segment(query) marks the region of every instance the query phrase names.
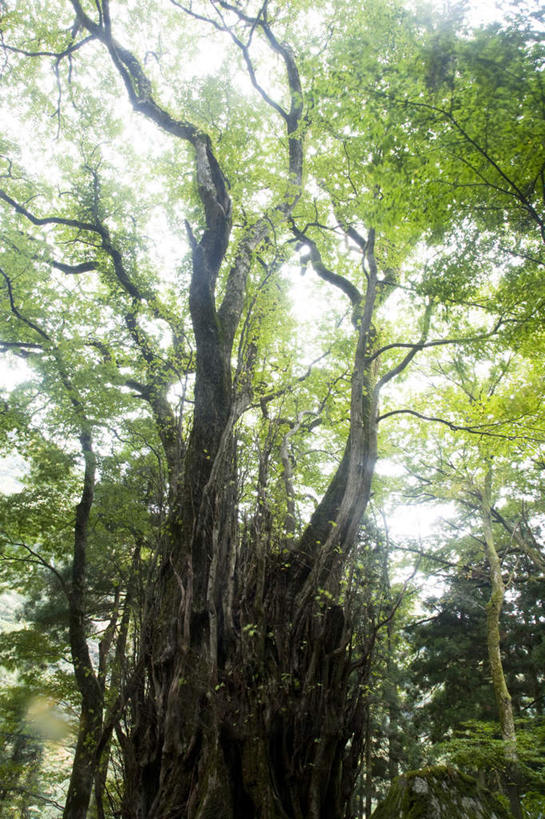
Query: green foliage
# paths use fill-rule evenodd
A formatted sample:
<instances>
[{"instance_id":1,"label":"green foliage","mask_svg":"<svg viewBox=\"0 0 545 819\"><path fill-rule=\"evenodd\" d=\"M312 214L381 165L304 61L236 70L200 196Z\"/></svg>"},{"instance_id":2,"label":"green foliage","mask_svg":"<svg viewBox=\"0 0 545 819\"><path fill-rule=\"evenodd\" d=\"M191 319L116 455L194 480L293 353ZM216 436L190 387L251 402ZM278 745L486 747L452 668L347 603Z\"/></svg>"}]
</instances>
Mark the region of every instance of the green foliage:
<instances>
[{"instance_id":1,"label":"green foliage","mask_svg":"<svg viewBox=\"0 0 545 819\"><path fill-rule=\"evenodd\" d=\"M464 724L447 740L438 744L436 750L439 756L448 759L451 763L468 772L485 771L490 782L494 782L494 776L500 777L505 772L505 760L503 743L496 723L472 721ZM524 790L537 795L545 796L545 725L542 717L517 719L517 746L524 782Z\"/></svg>"},{"instance_id":2,"label":"green foliage","mask_svg":"<svg viewBox=\"0 0 545 819\"><path fill-rule=\"evenodd\" d=\"M115 37L135 51L170 124L163 133L127 103L122 77L101 49L98 37L82 45L71 2L15 0L2 17L3 66L1 80L6 136L1 138L0 351L24 361L29 378L3 392L0 414L0 452L24 459L21 491L0 496L2 587L25 597L18 622L0 637L0 664L13 677L3 690L5 744L0 775L14 794L27 763L47 757L47 737L26 733L29 702L49 696L68 723L79 699L66 666L76 512L83 484L82 430L93 431L97 476L86 547L85 630L101 685L114 689L138 657L142 612L172 534L173 501L193 429L196 340L190 313L192 257L204 234L208 218L192 147L172 135L187 122L208 135L232 201L232 228L213 294L218 309L241 253L250 252L243 307L231 363L233 391L244 410L235 422L238 526L281 560L289 577L291 540L303 531L342 457L349 430L352 363L370 279L369 264L351 230L367 238L376 230L377 306L366 345L369 386L384 384L379 455L407 466L407 477L373 483L376 509L395 491L416 503L432 499L459 505L452 538L438 534L418 566L428 577L440 561L444 590L428 603L431 620L407 626L410 605L392 572L389 538L369 522L339 587L360 622L352 645L356 662L370 663L368 705L375 793L401 768L417 763L440 738L455 733L431 753L499 771L501 747L491 727L494 711L485 659L484 611L489 594L475 523L475 497L492 460L496 510L512 528L500 538L501 555L512 584L502 623L506 669L516 708L534 716L519 732L525 775L538 803L544 762L540 694L543 683L542 578L528 553L515 547L515 531L528 535L539 552L543 516L544 188L545 146L544 41L518 19L469 32L460 2L441 18L431 7L412 11L396 0L336 1L319 8L306 0L234 6L268 16L278 44L288 43L301 73L301 99L288 100L281 46L273 48L259 27L215 14L222 4L190 3L190 16L178 4L116 3ZM304 104L297 132L305 148L303 183L292 209L287 208L286 114L292 102ZM316 277L300 237L316 245L330 281ZM325 618L336 596L321 583L315 604ZM350 304L330 276L357 288L362 304ZM260 219L268 228L251 252L245 242ZM240 631L257 642L260 624L251 619ZM254 558L246 541L237 552L237 565ZM418 352L416 377L404 355ZM425 426L399 410L434 419ZM286 518L294 507L293 531L286 535ZM414 655L409 681L406 669L408 646ZM404 549L426 551L407 536ZM118 657L110 634L120 639Z\"/></svg>"}]
</instances>

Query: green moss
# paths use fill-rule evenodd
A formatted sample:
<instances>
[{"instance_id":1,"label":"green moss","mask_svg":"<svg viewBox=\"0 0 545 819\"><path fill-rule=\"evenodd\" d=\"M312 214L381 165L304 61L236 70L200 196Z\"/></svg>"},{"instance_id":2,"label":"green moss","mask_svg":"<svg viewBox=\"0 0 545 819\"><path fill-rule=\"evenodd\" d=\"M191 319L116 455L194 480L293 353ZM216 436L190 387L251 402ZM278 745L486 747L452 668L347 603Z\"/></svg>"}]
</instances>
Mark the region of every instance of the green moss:
<instances>
[{"instance_id":1,"label":"green moss","mask_svg":"<svg viewBox=\"0 0 545 819\"><path fill-rule=\"evenodd\" d=\"M437 766L407 773L394 781L386 797L373 814L374 819L510 819L510 814L496 797L473 778L449 766Z\"/></svg>"}]
</instances>

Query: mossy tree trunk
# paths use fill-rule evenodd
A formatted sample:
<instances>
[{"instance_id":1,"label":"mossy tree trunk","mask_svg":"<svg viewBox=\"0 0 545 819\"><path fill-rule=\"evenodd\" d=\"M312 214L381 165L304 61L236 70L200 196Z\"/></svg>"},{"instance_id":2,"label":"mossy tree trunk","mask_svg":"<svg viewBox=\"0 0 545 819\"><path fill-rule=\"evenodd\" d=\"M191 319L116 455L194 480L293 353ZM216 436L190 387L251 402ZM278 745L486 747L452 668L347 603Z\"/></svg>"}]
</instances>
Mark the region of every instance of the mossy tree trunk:
<instances>
[{"instance_id":1,"label":"mossy tree trunk","mask_svg":"<svg viewBox=\"0 0 545 819\"><path fill-rule=\"evenodd\" d=\"M503 669L503 664L501 656L500 619L505 593L505 587L502 575L500 558L497 552L492 526L492 503L491 499L492 469L489 468L479 494L481 502L480 509L485 543L486 555L490 571L491 595L487 607L487 635L488 657L504 746L507 778L507 788L512 812L516 819L523 819L520 801L520 768L518 759L516 734L512 704Z\"/></svg>"}]
</instances>

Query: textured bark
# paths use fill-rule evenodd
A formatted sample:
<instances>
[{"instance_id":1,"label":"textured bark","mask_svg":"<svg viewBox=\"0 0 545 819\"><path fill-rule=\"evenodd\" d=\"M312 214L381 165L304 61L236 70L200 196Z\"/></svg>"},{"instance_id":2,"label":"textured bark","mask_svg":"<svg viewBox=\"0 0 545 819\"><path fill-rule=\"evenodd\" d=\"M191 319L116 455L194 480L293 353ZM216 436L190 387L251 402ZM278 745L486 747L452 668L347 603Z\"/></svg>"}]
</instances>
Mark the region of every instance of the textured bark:
<instances>
[{"instance_id":1,"label":"textured bark","mask_svg":"<svg viewBox=\"0 0 545 819\"><path fill-rule=\"evenodd\" d=\"M79 24L107 49L134 108L161 129L191 146L202 217L199 229L186 225L193 256L189 306L195 342L194 407L190 437L182 447L176 437L178 426L167 404L168 374L138 323L138 304L144 299L100 220L81 229L97 232L119 284L134 305L125 316L126 326L146 368L147 383L135 387L149 403L168 465L169 517L162 539L157 576L153 578L144 619L139 663L142 673L135 676L125 725L115 725L124 763L123 817L134 819L265 817L276 819L344 819L348 812L365 729L361 687L354 684L353 675L365 676L365 665L352 662L352 625L340 602L344 567L369 498L376 453L378 387L375 378L373 313L379 289L373 229L365 240L351 227L348 233L360 248L368 285L363 295L341 275L326 275L315 245L312 260L317 272L351 299L356 334L350 398L350 426L343 457L328 489L302 535L297 538L286 462L288 525L279 533L263 503L244 524L237 509L236 423L250 400L251 373L233 372L234 344L245 304L247 276L263 241L275 241L279 230L293 229L292 213L301 191L303 168L303 91L294 54L288 44L278 41L270 27L265 4L258 17L251 19L236 4L217 2L247 26L257 29L284 64L289 104L286 108L273 101L257 82L246 45L235 38L257 91L284 121L287 144L287 188L274 208L240 232L224 282L223 302L217 304L216 284L231 240L231 200L211 139L192 124L174 117L158 103L140 61L112 37L107 3L97 23L84 11L79 0L72 0ZM273 442L260 464L259 486L264 486Z\"/></svg>"},{"instance_id":2,"label":"textured bark","mask_svg":"<svg viewBox=\"0 0 545 819\"><path fill-rule=\"evenodd\" d=\"M300 539L294 542L292 524L285 531L291 545L287 558L260 509L244 533L238 531L234 426L247 401L244 391L235 393L220 314L203 279L214 279L203 240L195 246L191 308L198 349L193 424L165 545L158 588L148 615L144 648L147 672L135 705L135 729L122 741L126 763L125 817L248 817L341 819L347 815L362 743L364 714L359 687L352 685L351 625L338 602L345 561L368 500L376 452L376 392L373 388L374 366L367 361L372 342L372 315L375 297L376 266L371 278L357 340L352 378L350 431L343 457L329 489ZM374 263L372 243L367 256Z\"/></svg>"},{"instance_id":3,"label":"textured bark","mask_svg":"<svg viewBox=\"0 0 545 819\"><path fill-rule=\"evenodd\" d=\"M350 626L336 601L355 509L363 511L368 495L368 469L359 468L357 485L349 484L350 446L336 476L336 491L325 498L318 519L328 521L323 549L313 546L314 560L299 541L288 557L259 543L261 537L270 538L265 522L256 520L245 534L245 555L241 552L236 515L234 444L231 430L237 411L219 402L223 384L216 391L215 416L202 423L196 416L187 455L179 508L183 523L171 522L171 534L164 557L160 590L149 618L148 662L149 679L140 695L136 728L128 741L125 817L240 816L343 818L356 771L357 749L362 733L361 705L350 684ZM324 604L318 590L325 589L333 602ZM303 536L313 542L311 523ZM349 739L354 744L349 755L344 753ZM216 420L221 413L224 429Z\"/></svg>"}]
</instances>

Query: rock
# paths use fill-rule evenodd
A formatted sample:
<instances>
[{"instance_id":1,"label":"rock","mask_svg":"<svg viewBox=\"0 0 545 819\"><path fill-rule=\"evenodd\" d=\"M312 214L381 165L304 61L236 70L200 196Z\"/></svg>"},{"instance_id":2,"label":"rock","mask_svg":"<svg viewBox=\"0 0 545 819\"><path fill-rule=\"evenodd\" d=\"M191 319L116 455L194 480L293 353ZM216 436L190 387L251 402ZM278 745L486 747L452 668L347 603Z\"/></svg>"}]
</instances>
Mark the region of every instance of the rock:
<instances>
[{"instance_id":1,"label":"rock","mask_svg":"<svg viewBox=\"0 0 545 819\"><path fill-rule=\"evenodd\" d=\"M372 815L372 819L512 819L511 814L492 792L480 785L477 780L449 766L436 766L404 774L394 780L386 797L377 807Z\"/></svg>"}]
</instances>

